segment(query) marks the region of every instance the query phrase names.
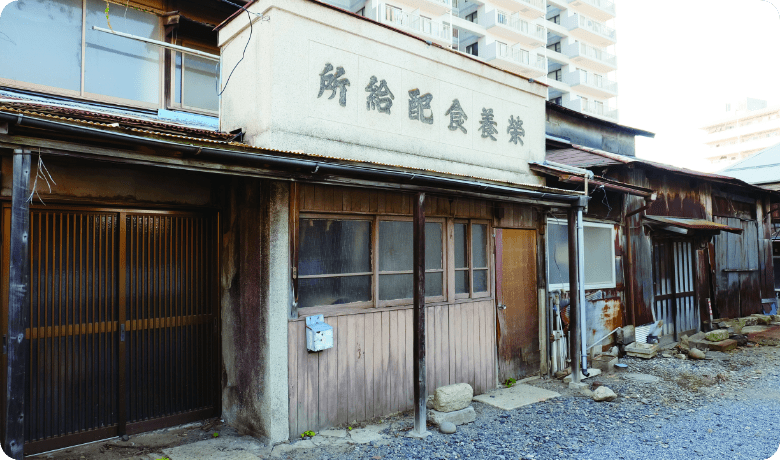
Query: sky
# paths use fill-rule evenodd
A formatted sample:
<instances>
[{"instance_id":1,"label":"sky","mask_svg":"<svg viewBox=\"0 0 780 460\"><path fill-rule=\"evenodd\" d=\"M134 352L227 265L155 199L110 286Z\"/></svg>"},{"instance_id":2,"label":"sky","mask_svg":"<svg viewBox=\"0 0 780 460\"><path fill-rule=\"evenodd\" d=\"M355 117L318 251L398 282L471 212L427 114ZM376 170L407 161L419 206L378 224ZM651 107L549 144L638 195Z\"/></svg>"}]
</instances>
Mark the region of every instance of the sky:
<instances>
[{"instance_id":1,"label":"sky","mask_svg":"<svg viewBox=\"0 0 780 460\"><path fill-rule=\"evenodd\" d=\"M780 8L780 1L741 0L617 0L615 26L618 41L615 50L618 61L616 79L619 84L617 102L620 124L656 133L655 139L637 137L637 156L694 169L701 169L707 149L703 144L703 132L699 128L725 115L725 104L730 100L747 97L780 101L780 16L773 4Z\"/></svg>"}]
</instances>

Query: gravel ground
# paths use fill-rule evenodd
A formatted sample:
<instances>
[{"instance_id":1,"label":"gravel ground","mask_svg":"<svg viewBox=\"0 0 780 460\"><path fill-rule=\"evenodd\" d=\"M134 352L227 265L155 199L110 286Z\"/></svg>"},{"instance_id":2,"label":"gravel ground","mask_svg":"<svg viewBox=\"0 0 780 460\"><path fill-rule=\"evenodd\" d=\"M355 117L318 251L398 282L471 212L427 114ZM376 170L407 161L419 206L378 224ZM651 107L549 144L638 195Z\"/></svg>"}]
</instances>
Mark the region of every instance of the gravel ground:
<instances>
[{"instance_id":1,"label":"gravel ground","mask_svg":"<svg viewBox=\"0 0 780 460\"><path fill-rule=\"evenodd\" d=\"M621 374L599 376L594 379L610 388L620 396L613 402L598 403L587 397L570 391L560 381L538 380L527 383L559 392L561 397L506 412L474 402L478 421L459 428L454 435L444 435L432 428L433 434L423 441L404 437L411 425L409 413L393 418L389 428L383 433L391 436L388 445L369 445L301 451L290 457L317 459L451 459L455 458L496 459L717 459L767 459L777 452L780 442L780 349L776 347L753 347L726 353L708 353L712 360L697 361L658 357L647 361L631 358L620 359L629 365L629 372L649 374L661 378L656 383L643 383L627 380Z\"/></svg>"}]
</instances>

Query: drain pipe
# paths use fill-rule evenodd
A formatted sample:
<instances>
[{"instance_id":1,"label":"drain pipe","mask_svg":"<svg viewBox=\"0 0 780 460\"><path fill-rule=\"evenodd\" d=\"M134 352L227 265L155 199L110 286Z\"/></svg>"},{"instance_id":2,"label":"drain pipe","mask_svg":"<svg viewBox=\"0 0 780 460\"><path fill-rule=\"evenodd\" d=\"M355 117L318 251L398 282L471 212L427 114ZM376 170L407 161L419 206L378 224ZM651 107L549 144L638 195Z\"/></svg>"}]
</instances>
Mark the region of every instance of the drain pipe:
<instances>
[{"instance_id":1,"label":"drain pipe","mask_svg":"<svg viewBox=\"0 0 780 460\"><path fill-rule=\"evenodd\" d=\"M587 355L587 351L586 347L587 343L587 312L585 294L584 269L584 235L583 208L577 207L577 244L579 253L578 262L578 287L577 291L579 312L578 316L580 328L580 333L581 367L583 376L588 378Z\"/></svg>"},{"instance_id":2,"label":"drain pipe","mask_svg":"<svg viewBox=\"0 0 780 460\"><path fill-rule=\"evenodd\" d=\"M582 277L584 270L584 266L582 214L588 198L584 196L579 203L573 203L568 212L569 275L570 299L570 328L569 355L571 359L572 383L577 385L580 381L580 368L584 367L583 375L587 377L587 360L581 365L584 355L581 351L583 338L581 317L584 317L584 288Z\"/></svg>"}]
</instances>

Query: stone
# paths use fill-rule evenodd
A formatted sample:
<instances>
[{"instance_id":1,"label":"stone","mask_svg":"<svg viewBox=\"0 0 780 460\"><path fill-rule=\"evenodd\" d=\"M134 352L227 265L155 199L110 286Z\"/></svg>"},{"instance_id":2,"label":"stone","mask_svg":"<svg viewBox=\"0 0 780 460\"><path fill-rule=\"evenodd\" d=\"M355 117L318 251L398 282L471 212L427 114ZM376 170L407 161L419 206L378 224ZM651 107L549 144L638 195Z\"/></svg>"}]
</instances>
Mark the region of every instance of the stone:
<instances>
[{"instance_id":1,"label":"stone","mask_svg":"<svg viewBox=\"0 0 780 460\"><path fill-rule=\"evenodd\" d=\"M582 380L594 377L601 375L602 371L599 369L593 368L589 368L588 371L588 376L584 376L582 375L580 376L580 380ZM573 381L573 377L574 376L570 375L563 379L564 383L569 383Z\"/></svg>"},{"instance_id":2,"label":"stone","mask_svg":"<svg viewBox=\"0 0 780 460\"><path fill-rule=\"evenodd\" d=\"M593 367L600 370L605 373L614 373L614 365L618 362L618 358L615 356L605 354L592 359L592 365Z\"/></svg>"},{"instance_id":3,"label":"stone","mask_svg":"<svg viewBox=\"0 0 780 460\"><path fill-rule=\"evenodd\" d=\"M569 382L568 384L568 388L582 393L583 391L588 389L588 384L584 382Z\"/></svg>"},{"instance_id":4,"label":"stone","mask_svg":"<svg viewBox=\"0 0 780 460\"><path fill-rule=\"evenodd\" d=\"M692 348L689 352L688 356L692 359L703 359L706 357L705 356L704 352L696 348Z\"/></svg>"},{"instance_id":5,"label":"stone","mask_svg":"<svg viewBox=\"0 0 780 460\"><path fill-rule=\"evenodd\" d=\"M442 412L450 412L464 409L470 405L474 396L472 386L466 383L459 383L440 387L435 390L433 402L433 409Z\"/></svg>"},{"instance_id":6,"label":"stone","mask_svg":"<svg viewBox=\"0 0 780 460\"><path fill-rule=\"evenodd\" d=\"M353 429L350 434L349 442L353 444L366 444L383 439L382 435L372 430L364 429Z\"/></svg>"},{"instance_id":7,"label":"stone","mask_svg":"<svg viewBox=\"0 0 780 460\"><path fill-rule=\"evenodd\" d=\"M761 314L754 314L750 317L756 318L757 324L760 325L768 325L772 322L772 318L769 316Z\"/></svg>"},{"instance_id":8,"label":"stone","mask_svg":"<svg viewBox=\"0 0 780 460\"><path fill-rule=\"evenodd\" d=\"M654 383L659 382L660 378L649 374L639 373L627 373L622 376L623 379L628 380L639 383Z\"/></svg>"},{"instance_id":9,"label":"stone","mask_svg":"<svg viewBox=\"0 0 780 460\"><path fill-rule=\"evenodd\" d=\"M467 408L456 411L448 412L441 412L432 409L428 411L427 420L435 424L440 426L444 423L451 423L457 426L473 422L476 420L476 414L472 405L467 407Z\"/></svg>"},{"instance_id":10,"label":"stone","mask_svg":"<svg viewBox=\"0 0 780 460\"><path fill-rule=\"evenodd\" d=\"M443 423L439 425L439 428L442 433L447 434L452 434L456 432L456 425L450 422L443 422Z\"/></svg>"},{"instance_id":11,"label":"stone","mask_svg":"<svg viewBox=\"0 0 780 460\"><path fill-rule=\"evenodd\" d=\"M723 352L735 349L738 344L738 340L728 339L719 342L715 342L708 345L709 349L713 351Z\"/></svg>"},{"instance_id":12,"label":"stone","mask_svg":"<svg viewBox=\"0 0 780 460\"><path fill-rule=\"evenodd\" d=\"M599 386L593 393L592 397L594 401L600 402L607 401L607 402L612 401L617 398L617 394L616 394L609 388L605 386Z\"/></svg>"},{"instance_id":13,"label":"stone","mask_svg":"<svg viewBox=\"0 0 780 460\"><path fill-rule=\"evenodd\" d=\"M641 358L648 359L655 357L659 349L658 344L648 344L635 342L625 347L626 354L633 357L637 357Z\"/></svg>"},{"instance_id":14,"label":"stone","mask_svg":"<svg viewBox=\"0 0 780 460\"><path fill-rule=\"evenodd\" d=\"M706 340L713 342L718 342L729 338L729 332L723 329L719 329L705 334Z\"/></svg>"},{"instance_id":15,"label":"stone","mask_svg":"<svg viewBox=\"0 0 780 460\"><path fill-rule=\"evenodd\" d=\"M676 353L675 358L682 359L687 359L687 356L685 354L679 353L681 354L677 354Z\"/></svg>"}]
</instances>

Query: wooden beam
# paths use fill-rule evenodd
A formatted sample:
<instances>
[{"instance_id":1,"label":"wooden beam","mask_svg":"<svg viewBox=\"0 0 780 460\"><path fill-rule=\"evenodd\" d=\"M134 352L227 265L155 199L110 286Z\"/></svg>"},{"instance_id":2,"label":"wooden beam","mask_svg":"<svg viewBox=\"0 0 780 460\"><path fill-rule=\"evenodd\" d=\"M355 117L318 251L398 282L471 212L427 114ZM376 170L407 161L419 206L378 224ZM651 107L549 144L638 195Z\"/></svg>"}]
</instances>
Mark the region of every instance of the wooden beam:
<instances>
[{"instance_id":1,"label":"wooden beam","mask_svg":"<svg viewBox=\"0 0 780 460\"><path fill-rule=\"evenodd\" d=\"M415 413L414 418L414 431L413 435L422 437L427 435L426 428L426 408L427 390L425 357L426 353L425 345L426 337L425 312L425 215L424 207L425 199L425 193L417 193L414 204L413 239L413 255L414 259L413 274L414 281L413 292L414 311L413 316L414 329L413 346L414 404Z\"/></svg>"},{"instance_id":2,"label":"wooden beam","mask_svg":"<svg viewBox=\"0 0 780 460\"><path fill-rule=\"evenodd\" d=\"M24 340L25 328L29 327L29 277L30 271L29 248L29 204L27 200L29 192L30 164L30 152L18 149L13 153L13 166L10 250L7 353L6 428L3 448L10 457L21 460L24 452L25 412L25 382L28 375L29 353L29 340Z\"/></svg>"}]
</instances>

